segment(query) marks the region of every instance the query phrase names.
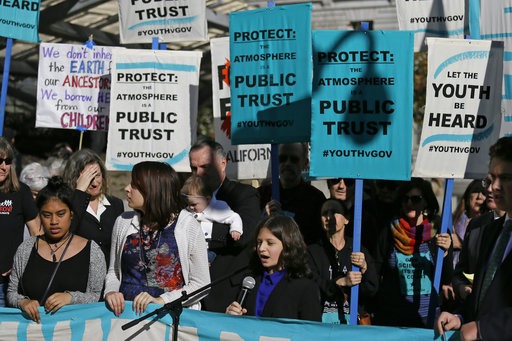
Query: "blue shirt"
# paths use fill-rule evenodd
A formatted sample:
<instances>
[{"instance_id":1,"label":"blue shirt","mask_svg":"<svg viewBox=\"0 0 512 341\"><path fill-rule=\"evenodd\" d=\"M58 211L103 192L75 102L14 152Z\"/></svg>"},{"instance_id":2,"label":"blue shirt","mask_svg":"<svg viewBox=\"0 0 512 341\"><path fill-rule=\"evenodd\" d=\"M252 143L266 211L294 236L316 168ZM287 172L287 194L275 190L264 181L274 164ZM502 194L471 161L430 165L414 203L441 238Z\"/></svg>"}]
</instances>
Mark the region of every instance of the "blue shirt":
<instances>
[{"instance_id":1,"label":"blue shirt","mask_svg":"<svg viewBox=\"0 0 512 341\"><path fill-rule=\"evenodd\" d=\"M269 274L265 271L263 274L262 280L259 286L256 298L255 312L255 316L261 317L267 301L273 290L284 276L286 275L286 270L284 269L279 271Z\"/></svg>"}]
</instances>

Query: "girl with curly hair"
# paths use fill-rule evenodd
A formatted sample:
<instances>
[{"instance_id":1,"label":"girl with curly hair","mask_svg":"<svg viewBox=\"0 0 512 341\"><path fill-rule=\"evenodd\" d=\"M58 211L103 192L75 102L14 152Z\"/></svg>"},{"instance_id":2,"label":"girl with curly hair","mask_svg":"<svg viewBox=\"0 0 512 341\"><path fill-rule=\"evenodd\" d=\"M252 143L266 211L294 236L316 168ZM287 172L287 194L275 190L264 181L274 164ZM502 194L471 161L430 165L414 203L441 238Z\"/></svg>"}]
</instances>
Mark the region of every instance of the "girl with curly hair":
<instances>
[{"instance_id":1,"label":"girl with curly hair","mask_svg":"<svg viewBox=\"0 0 512 341\"><path fill-rule=\"evenodd\" d=\"M301 319L306 320L321 321L322 310L319 289L315 282L310 279L312 274L308 264L305 243L296 222L290 217L277 215L268 218L259 223L257 230L257 235L253 257L252 268L255 279L255 288L248 293L246 307L241 306L239 302L234 301L226 308L226 313L233 315L250 315L264 317Z\"/></svg>"}]
</instances>

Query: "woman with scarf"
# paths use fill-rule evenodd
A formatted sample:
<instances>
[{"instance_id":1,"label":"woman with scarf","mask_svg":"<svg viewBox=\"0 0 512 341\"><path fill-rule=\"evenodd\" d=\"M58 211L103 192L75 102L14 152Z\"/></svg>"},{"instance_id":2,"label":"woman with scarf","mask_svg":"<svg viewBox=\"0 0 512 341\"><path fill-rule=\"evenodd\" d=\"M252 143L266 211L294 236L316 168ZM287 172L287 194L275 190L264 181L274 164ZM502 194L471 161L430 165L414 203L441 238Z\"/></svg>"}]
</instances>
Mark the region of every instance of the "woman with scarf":
<instances>
[{"instance_id":1,"label":"woman with scarf","mask_svg":"<svg viewBox=\"0 0 512 341\"><path fill-rule=\"evenodd\" d=\"M381 230L379 234L375 258L377 270L381 277L381 281L376 299L374 323L379 325L413 327L427 327L427 321L431 294L435 294L433 283L438 246L444 250L443 273L442 283L448 283L451 276L451 241L449 233L437 234L440 227L440 220L438 215L439 205L429 182L420 178L413 178L398 188L399 211L391 222Z\"/></svg>"}]
</instances>

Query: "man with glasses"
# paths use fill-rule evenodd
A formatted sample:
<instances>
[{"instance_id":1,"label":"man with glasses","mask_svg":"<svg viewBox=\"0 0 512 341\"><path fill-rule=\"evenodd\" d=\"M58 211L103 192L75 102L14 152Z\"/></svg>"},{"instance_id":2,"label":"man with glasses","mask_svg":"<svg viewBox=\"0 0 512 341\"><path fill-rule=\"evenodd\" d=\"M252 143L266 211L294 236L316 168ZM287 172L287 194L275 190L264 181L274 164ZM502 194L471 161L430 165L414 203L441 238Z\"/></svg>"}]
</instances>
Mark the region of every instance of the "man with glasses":
<instances>
[{"instance_id":1,"label":"man with glasses","mask_svg":"<svg viewBox=\"0 0 512 341\"><path fill-rule=\"evenodd\" d=\"M268 184L261 186L258 190L260 194L260 207L266 214L279 213L293 217L300 229L305 241L309 245L318 241L324 233L321 224L321 219L320 214L321 206L326 199L324 195L321 191L310 184L305 182L302 176L302 171L308 167L308 147L306 143L288 143L279 146L279 165L280 197L280 201L272 200L272 185Z\"/></svg>"},{"instance_id":2,"label":"man with glasses","mask_svg":"<svg viewBox=\"0 0 512 341\"><path fill-rule=\"evenodd\" d=\"M436 324L436 328L442 335L445 330L460 330L462 340L512 340L512 239L512 137L502 137L489 149L490 161L488 177L483 184L490 189L497 208L506 212L504 216L491 222L483 228L473 284L472 291L464 302L461 316L445 312L441 313Z\"/></svg>"}]
</instances>

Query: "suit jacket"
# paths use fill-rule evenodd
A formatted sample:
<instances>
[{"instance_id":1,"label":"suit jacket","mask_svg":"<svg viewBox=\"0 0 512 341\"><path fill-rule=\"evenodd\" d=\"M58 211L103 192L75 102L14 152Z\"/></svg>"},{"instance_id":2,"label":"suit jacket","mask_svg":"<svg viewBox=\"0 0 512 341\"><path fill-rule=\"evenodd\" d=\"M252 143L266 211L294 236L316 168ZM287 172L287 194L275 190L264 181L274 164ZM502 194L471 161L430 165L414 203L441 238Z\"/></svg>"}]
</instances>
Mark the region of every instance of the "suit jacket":
<instances>
[{"instance_id":1,"label":"suit jacket","mask_svg":"<svg viewBox=\"0 0 512 341\"><path fill-rule=\"evenodd\" d=\"M109 264L111 243L112 232L115 221L118 216L124 212L124 206L122 200L116 197L106 195L106 197L110 204L105 206L106 210L101 215L99 221L87 211L90 199L90 195L85 192L75 189L73 192L73 207L74 215L72 223L72 231L78 235L90 240L94 240L100 247L104 253L107 264Z\"/></svg>"},{"instance_id":2,"label":"suit jacket","mask_svg":"<svg viewBox=\"0 0 512 341\"><path fill-rule=\"evenodd\" d=\"M276 286L271 293L264 307L261 317L282 318L286 318L317 321L321 321L322 315L322 308L320 300L320 295L318 286L311 280L306 278L295 279L290 279L285 276ZM255 316L255 312L257 293L263 276L255 276L256 282L255 288L247 294L247 315Z\"/></svg>"},{"instance_id":3,"label":"suit jacket","mask_svg":"<svg viewBox=\"0 0 512 341\"><path fill-rule=\"evenodd\" d=\"M512 340L512 252L508 254L498 269L481 303L478 304L480 298L482 283L487 263L504 224L505 216L487 225L482 235L480 247L480 253L474 280L472 292L467 301L467 307L464 322L468 322L474 320L479 321L479 329L482 339L487 340Z\"/></svg>"},{"instance_id":4,"label":"suit jacket","mask_svg":"<svg viewBox=\"0 0 512 341\"><path fill-rule=\"evenodd\" d=\"M226 178L217 192L216 199L225 201L231 209L240 215L243 223L243 233L241 237L238 241L234 241L229 234L230 225L218 223L213 223L212 232L212 237L209 243L209 249L217 254L210 268L210 273L212 282L224 278L238 269L248 266L250 258L250 253L247 249L254 245L256 224L261 218L259 207L259 198L257 190L251 186L232 181ZM237 274L212 286L210 293L203 301L203 309L208 311L225 312L226 308L235 300L244 274Z\"/></svg>"},{"instance_id":5,"label":"suit jacket","mask_svg":"<svg viewBox=\"0 0 512 341\"><path fill-rule=\"evenodd\" d=\"M470 284L469 280L465 277L463 273L470 274L474 274L476 270L480 252L480 246L482 239L483 232L486 226L494 221L494 212L490 211L475 218L471 219L467 227L462 246L459 256L459 260L455 267L452 281L452 285L458 301L463 302L467 295L465 292L465 286Z\"/></svg>"}]
</instances>

